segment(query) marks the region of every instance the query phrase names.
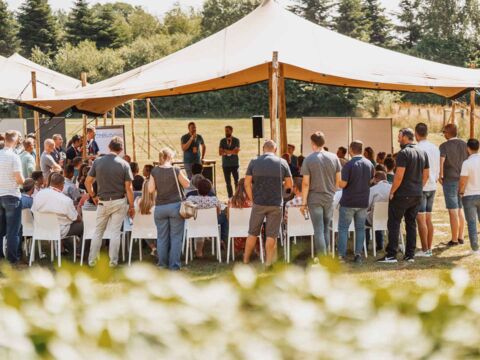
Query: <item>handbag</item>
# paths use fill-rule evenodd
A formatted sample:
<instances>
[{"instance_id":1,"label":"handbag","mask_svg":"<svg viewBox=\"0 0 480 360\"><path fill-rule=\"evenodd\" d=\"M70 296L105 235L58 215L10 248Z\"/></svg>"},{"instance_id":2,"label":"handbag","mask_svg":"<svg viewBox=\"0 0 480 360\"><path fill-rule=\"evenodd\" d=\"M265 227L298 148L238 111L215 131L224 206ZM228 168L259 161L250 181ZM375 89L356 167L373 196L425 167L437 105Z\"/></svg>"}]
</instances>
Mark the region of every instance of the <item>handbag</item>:
<instances>
[{"instance_id":1,"label":"handbag","mask_svg":"<svg viewBox=\"0 0 480 360\"><path fill-rule=\"evenodd\" d=\"M184 198L182 191L181 191L176 172L174 167L172 167L177 188L181 202L181 204L179 212L180 216L184 219L194 218L196 220L197 216L197 212L198 210L197 205L192 202L185 199Z\"/></svg>"}]
</instances>

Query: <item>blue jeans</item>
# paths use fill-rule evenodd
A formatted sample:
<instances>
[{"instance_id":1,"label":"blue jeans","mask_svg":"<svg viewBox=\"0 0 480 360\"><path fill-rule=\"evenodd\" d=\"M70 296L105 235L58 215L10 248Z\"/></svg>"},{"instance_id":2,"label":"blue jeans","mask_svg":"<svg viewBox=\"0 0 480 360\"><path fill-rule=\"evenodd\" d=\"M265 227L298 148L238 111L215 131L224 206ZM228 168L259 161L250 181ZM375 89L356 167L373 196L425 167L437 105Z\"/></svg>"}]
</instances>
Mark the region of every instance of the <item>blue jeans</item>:
<instances>
[{"instance_id":1,"label":"blue jeans","mask_svg":"<svg viewBox=\"0 0 480 360\"><path fill-rule=\"evenodd\" d=\"M478 242L477 225L477 221L480 221L480 195L474 195L470 196L466 196L462 199L466 221L467 221L468 231L471 247L475 251L479 249Z\"/></svg>"},{"instance_id":2,"label":"blue jeans","mask_svg":"<svg viewBox=\"0 0 480 360\"><path fill-rule=\"evenodd\" d=\"M364 243L365 237L365 226L367 215L367 208L356 208L340 207L339 214L339 235L338 252L340 256L345 257L346 255L348 237L349 229L352 219L354 220L356 241L354 251L355 255L361 255Z\"/></svg>"},{"instance_id":3,"label":"blue jeans","mask_svg":"<svg viewBox=\"0 0 480 360\"><path fill-rule=\"evenodd\" d=\"M314 236L315 250L317 254L325 254L329 245L330 239L330 232L329 228L333 215L333 205L334 204L330 203L326 205L309 205L309 209L310 215L314 230Z\"/></svg>"},{"instance_id":4,"label":"blue jeans","mask_svg":"<svg viewBox=\"0 0 480 360\"><path fill-rule=\"evenodd\" d=\"M446 205L447 210L461 209L462 207L462 202L461 198L459 194L459 184L458 180L453 182L444 182L443 185L444 196Z\"/></svg>"},{"instance_id":5,"label":"blue jeans","mask_svg":"<svg viewBox=\"0 0 480 360\"><path fill-rule=\"evenodd\" d=\"M182 243L184 231L184 220L179 214L180 207L181 203L179 202L163 205L156 205L154 213L154 218L157 229L157 241L158 265L163 268L167 268L171 270L179 270L181 266L181 261Z\"/></svg>"},{"instance_id":6,"label":"blue jeans","mask_svg":"<svg viewBox=\"0 0 480 360\"><path fill-rule=\"evenodd\" d=\"M10 263L14 264L20 260L18 252L20 241L19 232L20 234L22 207L20 198L13 196L1 196L0 201L0 257L3 257L3 244L4 238L6 235L7 245L7 258Z\"/></svg>"}]
</instances>

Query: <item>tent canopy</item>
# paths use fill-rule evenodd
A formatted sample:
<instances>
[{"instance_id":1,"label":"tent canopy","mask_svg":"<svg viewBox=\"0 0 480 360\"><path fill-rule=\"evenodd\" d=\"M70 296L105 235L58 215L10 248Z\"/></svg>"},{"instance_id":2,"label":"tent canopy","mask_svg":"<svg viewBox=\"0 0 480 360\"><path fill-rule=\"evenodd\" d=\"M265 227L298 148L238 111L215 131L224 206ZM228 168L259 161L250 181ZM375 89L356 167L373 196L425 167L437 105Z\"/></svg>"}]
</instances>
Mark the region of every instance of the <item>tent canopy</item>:
<instances>
[{"instance_id":1,"label":"tent canopy","mask_svg":"<svg viewBox=\"0 0 480 360\"><path fill-rule=\"evenodd\" d=\"M257 9L239 21L217 33L177 52L151 63L114 77L80 89L61 91L41 96L36 101L27 95L22 97L19 103L35 107L44 112L58 114L72 106L85 113L102 114L130 99L167 96L209 91L251 84L269 79L269 66L272 62L272 53L278 51L278 60L283 66L285 78L321 84L383 90L431 93L450 98L455 97L470 89L480 87L480 70L457 67L425 60L378 47L337 33L310 22L284 9L273 0L265 0Z\"/></svg>"},{"instance_id":2,"label":"tent canopy","mask_svg":"<svg viewBox=\"0 0 480 360\"><path fill-rule=\"evenodd\" d=\"M23 57L18 54L14 54L8 58L0 57L0 98L19 101L26 98L32 98L31 72L35 70L37 79L37 96L40 98L48 98L56 96L61 91L72 90L80 87L81 83L80 81L49 69L39 65Z\"/></svg>"}]
</instances>

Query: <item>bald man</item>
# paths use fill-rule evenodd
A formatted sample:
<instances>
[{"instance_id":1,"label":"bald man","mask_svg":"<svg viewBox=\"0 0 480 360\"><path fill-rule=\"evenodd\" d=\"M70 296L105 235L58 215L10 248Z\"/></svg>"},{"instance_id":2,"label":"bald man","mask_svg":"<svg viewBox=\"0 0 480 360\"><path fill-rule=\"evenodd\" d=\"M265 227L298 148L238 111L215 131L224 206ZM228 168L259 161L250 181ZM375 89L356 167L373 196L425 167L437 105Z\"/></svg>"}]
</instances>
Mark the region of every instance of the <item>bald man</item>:
<instances>
[{"instance_id":1,"label":"bald man","mask_svg":"<svg viewBox=\"0 0 480 360\"><path fill-rule=\"evenodd\" d=\"M54 159L52 155L55 149L55 143L53 139L46 139L44 142L44 151L41 156L40 160L40 164L44 179L48 179L51 172L61 172L61 167Z\"/></svg>"}]
</instances>

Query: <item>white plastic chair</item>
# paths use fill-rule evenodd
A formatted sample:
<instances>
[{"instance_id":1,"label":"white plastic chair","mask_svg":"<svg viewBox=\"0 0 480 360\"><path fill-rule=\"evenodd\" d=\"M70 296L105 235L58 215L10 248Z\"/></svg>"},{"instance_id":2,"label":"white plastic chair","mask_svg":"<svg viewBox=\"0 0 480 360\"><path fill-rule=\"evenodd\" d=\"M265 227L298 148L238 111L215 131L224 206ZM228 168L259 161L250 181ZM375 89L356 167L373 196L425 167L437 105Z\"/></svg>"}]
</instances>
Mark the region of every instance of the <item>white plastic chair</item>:
<instances>
[{"instance_id":1,"label":"white plastic chair","mask_svg":"<svg viewBox=\"0 0 480 360\"><path fill-rule=\"evenodd\" d=\"M229 208L229 226L228 233L227 256L227 264L229 263L231 250L232 260L233 262L235 259L234 241L232 239L237 237L244 238L248 237L249 222L250 220L252 209L250 208ZM260 240L260 248L263 256L262 246L262 242Z\"/></svg>"},{"instance_id":2,"label":"white plastic chair","mask_svg":"<svg viewBox=\"0 0 480 360\"><path fill-rule=\"evenodd\" d=\"M54 256L54 242L57 242L57 250L58 266L61 267L61 236L59 223L56 214L48 213L44 213L36 212L34 215L34 229L32 237L32 241L30 255L29 266L31 266L34 260L35 256L35 241L51 241L51 257L52 263Z\"/></svg>"},{"instance_id":3,"label":"white plastic chair","mask_svg":"<svg viewBox=\"0 0 480 360\"><path fill-rule=\"evenodd\" d=\"M157 240L157 228L154 221L154 217L153 212L148 215L143 215L139 212L137 212L133 220L129 250L129 258L128 263L130 267L131 261L133 242L138 239L139 244L139 258L142 262L142 239L148 240L152 239Z\"/></svg>"},{"instance_id":4,"label":"white plastic chair","mask_svg":"<svg viewBox=\"0 0 480 360\"><path fill-rule=\"evenodd\" d=\"M339 217L339 209L337 206L334 210L333 214L331 230L331 245L332 257L335 257L335 234L338 233ZM355 229L354 221L352 218L352 222L350 224L348 232L354 234L354 249L355 247L356 236ZM368 256L366 246L365 247L366 243L364 240L364 249L365 257L367 258Z\"/></svg>"},{"instance_id":5,"label":"white plastic chair","mask_svg":"<svg viewBox=\"0 0 480 360\"><path fill-rule=\"evenodd\" d=\"M83 266L84 251L85 245L85 240L92 240L95 233L96 227L97 211L82 211L82 217L84 229L81 247L81 256L80 265ZM111 239L112 237L113 229L109 221L106 228L102 239ZM125 245L123 240L122 242L122 248L123 260L125 260L125 249L124 251ZM124 237L121 234L121 241Z\"/></svg>"},{"instance_id":6,"label":"white plastic chair","mask_svg":"<svg viewBox=\"0 0 480 360\"><path fill-rule=\"evenodd\" d=\"M310 236L311 242L311 253L312 259L314 256L314 230L312 222L309 216L307 221L304 216L301 212L299 207L290 207L286 209L287 211L287 223L286 227L287 229L286 233L285 260L286 262L290 262L290 240L292 237L295 238L301 236Z\"/></svg>"},{"instance_id":7,"label":"white plastic chair","mask_svg":"<svg viewBox=\"0 0 480 360\"><path fill-rule=\"evenodd\" d=\"M220 234L217 213L217 207L209 209L202 209L198 210L196 219L192 218L186 220L185 225L185 237L186 241L185 245L186 249L185 254L185 261L188 265L189 252L193 253L192 239L199 238L213 238L217 248L217 259L221 264L221 257Z\"/></svg>"},{"instance_id":8,"label":"white plastic chair","mask_svg":"<svg viewBox=\"0 0 480 360\"><path fill-rule=\"evenodd\" d=\"M387 222L388 224L388 202L375 202L373 212L372 226L366 228L370 229L371 233L373 253L376 258L376 231L387 231L388 229ZM402 242L403 244L403 237Z\"/></svg>"}]
</instances>

